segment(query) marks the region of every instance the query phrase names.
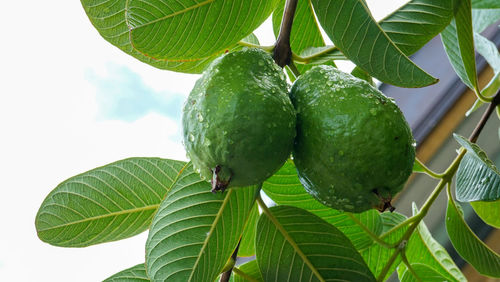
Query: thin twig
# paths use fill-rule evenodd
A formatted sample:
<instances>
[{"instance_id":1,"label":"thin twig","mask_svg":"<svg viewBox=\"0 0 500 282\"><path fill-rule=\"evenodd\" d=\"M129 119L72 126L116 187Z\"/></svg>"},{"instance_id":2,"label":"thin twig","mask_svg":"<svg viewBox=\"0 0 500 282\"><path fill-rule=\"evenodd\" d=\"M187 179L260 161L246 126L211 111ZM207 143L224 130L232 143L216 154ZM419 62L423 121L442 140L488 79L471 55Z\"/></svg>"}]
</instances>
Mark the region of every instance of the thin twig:
<instances>
[{"instance_id":1,"label":"thin twig","mask_svg":"<svg viewBox=\"0 0 500 282\"><path fill-rule=\"evenodd\" d=\"M473 131L470 137L469 138L470 141L474 143L476 142L481 132L489 118L491 114L494 110L500 103L500 90L499 90L491 102L488 106L487 110L484 113L481 119Z\"/></svg>"}]
</instances>

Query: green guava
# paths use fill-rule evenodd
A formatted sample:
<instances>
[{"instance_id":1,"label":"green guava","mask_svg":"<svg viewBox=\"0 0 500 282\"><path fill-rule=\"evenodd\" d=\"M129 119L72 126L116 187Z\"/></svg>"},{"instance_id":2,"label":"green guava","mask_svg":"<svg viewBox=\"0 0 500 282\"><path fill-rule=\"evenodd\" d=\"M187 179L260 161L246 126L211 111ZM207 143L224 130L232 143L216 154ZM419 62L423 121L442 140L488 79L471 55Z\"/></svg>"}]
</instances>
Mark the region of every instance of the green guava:
<instances>
[{"instance_id":1,"label":"green guava","mask_svg":"<svg viewBox=\"0 0 500 282\"><path fill-rule=\"evenodd\" d=\"M188 156L202 177L212 181L212 191L223 190L227 187L240 187L259 184L276 172L291 154L295 132L295 110L288 95L288 86L282 69L276 65L270 55L260 49L246 49L241 51L226 54L213 61L196 83L185 104L182 118L184 143Z\"/></svg>"},{"instance_id":2,"label":"green guava","mask_svg":"<svg viewBox=\"0 0 500 282\"><path fill-rule=\"evenodd\" d=\"M393 207L389 204L393 196L401 190L412 171L415 155L415 145L411 130L401 111L394 102L368 83L329 66L318 66L309 70L298 79L292 87L290 96L297 112L297 135L293 152L293 156L300 180L306 190L320 202L335 209L352 212L361 212L373 208L383 210Z\"/></svg>"}]
</instances>

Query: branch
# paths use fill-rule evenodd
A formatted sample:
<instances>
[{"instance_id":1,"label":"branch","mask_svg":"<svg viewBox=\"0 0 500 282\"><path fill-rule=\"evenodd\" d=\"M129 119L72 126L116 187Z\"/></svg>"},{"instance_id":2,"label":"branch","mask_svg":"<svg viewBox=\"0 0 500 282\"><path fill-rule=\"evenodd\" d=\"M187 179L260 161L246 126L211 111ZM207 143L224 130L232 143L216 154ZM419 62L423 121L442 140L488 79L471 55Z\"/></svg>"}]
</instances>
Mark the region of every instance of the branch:
<instances>
[{"instance_id":1,"label":"branch","mask_svg":"<svg viewBox=\"0 0 500 282\"><path fill-rule=\"evenodd\" d=\"M273 57L276 63L281 67L283 67L290 64L292 56L292 53L290 45L290 38L293 21L298 0L287 0L285 4L280 30L275 46Z\"/></svg>"},{"instance_id":2,"label":"branch","mask_svg":"<svg viewBox=\"0 0 500 282\"><path fill-rule=\"evenodd\" d=\"M219 282L228 282L232 273L234 265L234 262L233 264L230 269L229 269L223 273L222 274L220 279ZM235 262L236 260L238 251L240 246L241 241L241 237L232 255L231 256L231 260Z\"/></svg>"},{"instance_id":3,"label":"branch","mask_svg":"<svg viewBox=\"0 0 500 282\"><path fill-rule=\"evenodd\" d=\"M500 91L499 89L496 95L495 95L484 114L469 138L470 141L474 143L476 142L481 132L489 118L491 114L494 110L500 103Z\"/></svg>"}]
</instances>

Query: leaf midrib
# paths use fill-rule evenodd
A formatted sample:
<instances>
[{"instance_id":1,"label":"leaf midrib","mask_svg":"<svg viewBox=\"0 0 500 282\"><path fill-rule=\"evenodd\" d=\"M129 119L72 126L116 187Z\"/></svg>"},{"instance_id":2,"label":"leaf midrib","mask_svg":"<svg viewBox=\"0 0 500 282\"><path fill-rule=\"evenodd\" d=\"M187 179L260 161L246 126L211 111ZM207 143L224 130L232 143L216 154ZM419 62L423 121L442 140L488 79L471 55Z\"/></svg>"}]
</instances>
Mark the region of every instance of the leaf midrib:
<instances>
[{"instance_id":1,"label":"leaf midrib","mask_svg":"<svg viewBox=\"0 0 500 282\"><path fill-rule=\"evenodd\" d=\"M193 276L201 258L203 253L204 253L207 246L214 233L214 230L220 220L228 202L231 197L232 193L234 193L234 189L229 189L229 191L227 192L223 202L215 218L207 236L206 237L198 256L192 268L191 274L190 275L188 279L188 281L192 281Z\"/></svg>"},{"instance_id":2,"label":"leaf midrib","mask_svg":"<svg viewBox=\"0 0 500 282\"><path fill-rule=\"evenodd\" d=\"M325 280L303 252L301 250L295 241L290 237L288 233L283 227L281 224L272 213L270 210L266 214L268 217L288 242L302 259L320 281L325 282Z\"/></svg>"},{"instance_id":3,"label":"leaf midrib","mask_svg":"<svg viewBox=\"0 0 500 282\"><path fill-rule=\"evenodd\" d=\"M77 224L84 223L90 221L102 219L110 217L117 216L130 213L131 214L133 213L146 211L156 209L159 207L159 203L154 205L150 205L138 208L122 210L116 212L108 213L104 215L95 216L79 220L66 223L58 225L43 229L38 229L38 233L49 231L63 227L69 226Z\"/></svg>"}]
</instances>

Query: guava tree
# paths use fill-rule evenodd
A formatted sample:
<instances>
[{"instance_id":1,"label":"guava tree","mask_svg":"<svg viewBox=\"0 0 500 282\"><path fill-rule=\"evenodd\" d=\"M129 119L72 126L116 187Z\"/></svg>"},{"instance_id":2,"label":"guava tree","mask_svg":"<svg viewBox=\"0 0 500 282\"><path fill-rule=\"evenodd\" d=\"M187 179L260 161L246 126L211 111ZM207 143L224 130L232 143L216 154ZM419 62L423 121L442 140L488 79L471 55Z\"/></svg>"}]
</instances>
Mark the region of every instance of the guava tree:
<instances>
[{"instance_id":1,"label":"guava tree","mask_svg":"<svg viewBox=\"0 0 500 282\"><path fill-rule=\"evenodd\" d=\"M364 80L367 85L375 78L384 83L402 87L425 87L439 81L408 59L435 36L440 35L449 59L458 76L478 97L471 111L486 107L482 118L468 138L453 135L462 149L444 172L433 172L417 159L412 166L415 173L423 173L440 181L421 207L413 206L413 216L407 217L397 212L380 212L374 208L361 212L354 207L349 212L325 206L305 190L292 159L287 160L274 174L247 187L228 187L222 192L212 193L210 182L202 178L191 162L149 157L136 157L118 161L69 178L57 186L43 201L35 220L38 236L43 242L62 247L83 247L127 238L148 230L144 262L109 277L107 281L167 280L172 281L370 281L383 281L396 271L401 281L462 281L467 280L445 250L432 236L422 220L440 193L448 193L448 202L445 223L449 238L459 255L485 276L500 278L500 256L478 239L466 223L458 201L469 202L487 224L500 229L500 173L483 150L475 144L486 122L496 109L500 117L500 55L494 43L481 35L482 31L500 19L500 1L493 0L413 0L378 22L373 17L364 0L231 0L81 0L84 9L92 23L104 39L137 59L160 69L210 76L221 69L206 67L222 55L250 48L271 54L281 74L286 73L291 82L298 81L316 65L327 65L323 69L331 69L338 60L348 60L356 65L351 74ZM483 90L479 87L475 63L475 51L483 56L494 71L494 76ZM271 16L276 40L274 46L262 46L252 31ZM247 71L236 67L217 78L222 79ZM314 87L337 87L326 80L303 85ZM313 174L325 168L315 165L313 159L308 162ZM231 175L221 180L214 169L215 183L230 182ZM325 45L320 27L335 45ZM342 159L342 165L347 167L360 159ZM246 66L257 69L265 64L257 60ZM307 142L309 152L322 143ZM260 138L250 138L250 146L257 147ZM260 196L265 193L274 203L265 203ZM218 137L220 142L229 142L232 136ZM356 151L367 152L372 148L359 146ZM348 150L353 150L354 144L341 144ZM385 199L383 209L390 207L390 199ZM271 115L265 120L272 125L275 118ZM338 105L327 100L328 107L334 108ZM248 109L257 107L249 101ZM311 129L309 136L320 132ZM239 80L246 81L246 76L240 75Z\"/></svg>"}]
</instances>

